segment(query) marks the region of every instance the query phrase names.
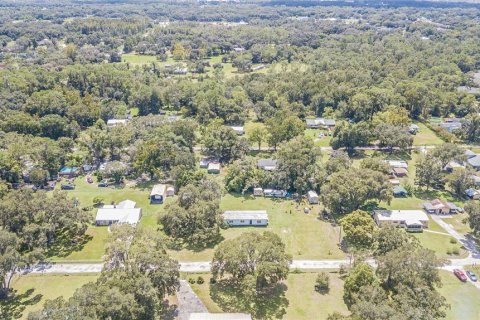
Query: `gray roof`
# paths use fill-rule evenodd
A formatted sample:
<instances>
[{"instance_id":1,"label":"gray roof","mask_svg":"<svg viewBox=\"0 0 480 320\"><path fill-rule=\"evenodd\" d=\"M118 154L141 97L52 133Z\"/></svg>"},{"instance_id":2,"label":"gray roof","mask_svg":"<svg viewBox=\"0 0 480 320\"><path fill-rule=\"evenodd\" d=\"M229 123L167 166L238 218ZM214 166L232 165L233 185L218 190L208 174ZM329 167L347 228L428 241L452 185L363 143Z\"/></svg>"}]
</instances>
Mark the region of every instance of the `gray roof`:
<instances>
[{"instance_id":1,"label":"gray roof","mask_svg":"<svg viewBox=\"0 0 480 320\"><path fill-rule=\"evenodd\" d=\"M158 185L154 185L151 191L150 196L157 195L163 195L165 194L166 186L165 184L156 184Z\"/></svg>"},{"instance_id":2,"label":"gray roof","mask_svg":"<svg viewBox=\"0 0 480 320\"><path fill-rule=\"evenodd\" d=\"M240 220L244 219L261 220L268 220L268 215L266 211L267 210L252 210L248 211L225 211L223 214L224 219L231 220Z\"/></svg>"},{"instance_id":3,"label":"gray roof","mask_svg":"<svg viewBox=\"0 0 480 320\"><path fill-rule=\"evenodd\" d=\"M122 208L116 207L118 208L102 208L98 209L96 216L96 221L112 221L120 223L126 223L134 225L138 223L140 219L141 215L141 208Z\"/></svg>"},{"instance_id":4,"label":"gray roof","mask_svg":"<svg viewBox=\"0 0 480 320\"><path fill-rule=\"evenodd\" d=\"M465 154L468 158L477 156L477 154L471 150L470 149L466 149L465 152Z\"/></svg>"},{"instance_id":5,"label":"gray roof","mask_svg":"<svg viewBox=\"0 0 480 320\"><path fill-rule=\"evenodd\" d=\"M271 168L275 168L277 165L277 160L273 159L259 159L257 162L257 166L260 168L270 167Z\"/></svg>"},{"instance_id":6,"label":"gray roof","mask_svg":"<svg viewBox=\"0 0 480 320\"><path fill-rule=\"evenodd\" d=\"M467 160L468 163L472 166L476 168L479 168L480 166L480 155L477 155L468 159Z\"/></svg>"},{"instance_id":7,"label":"gray roof","mask_svg":"<svg viewBox=\"0 0 480 320\"><path fill-rule=\"evenodd\" d=\"M444 122L439 124L439 126L445 129L450 132L452 132L455 130L461 129L462 127L462 126L461 122L457 122L455 121L453 122Z\"/></svg>"}]
</instances>

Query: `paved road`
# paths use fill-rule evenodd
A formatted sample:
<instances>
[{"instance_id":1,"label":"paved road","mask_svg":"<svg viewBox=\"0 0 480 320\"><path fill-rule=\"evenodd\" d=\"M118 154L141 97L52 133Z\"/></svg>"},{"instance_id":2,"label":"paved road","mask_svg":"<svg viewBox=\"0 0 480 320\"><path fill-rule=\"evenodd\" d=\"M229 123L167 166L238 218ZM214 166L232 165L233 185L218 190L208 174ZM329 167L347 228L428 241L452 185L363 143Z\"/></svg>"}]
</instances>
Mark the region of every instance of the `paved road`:
<instances>
[{"instance_id":1,"label":"paved road","mask_svg":"<svg viewBox=\"0 0 480 320\"><path fill-rule=\"evenodd\" d=\"M76 273L97 273L102 271L102 264L59 264L41 265L37 265L29 269L25 273ZM293 260L290 268L295 269L309 270L316 269L336 269L343 265L351 264L349 259L344 260ZM210 268L210 262L190 262L186 263L180 263L180 271L188 273L205 272L209 272ZM454 259L450 260L450 265L445 266L444 269L451 270L454 268L463 268L464 266L471 265L475 263L480 265L480 259L471 256L464 259ZM374 266L373 259L367 262Z\"/></svg>"}]
</instances>

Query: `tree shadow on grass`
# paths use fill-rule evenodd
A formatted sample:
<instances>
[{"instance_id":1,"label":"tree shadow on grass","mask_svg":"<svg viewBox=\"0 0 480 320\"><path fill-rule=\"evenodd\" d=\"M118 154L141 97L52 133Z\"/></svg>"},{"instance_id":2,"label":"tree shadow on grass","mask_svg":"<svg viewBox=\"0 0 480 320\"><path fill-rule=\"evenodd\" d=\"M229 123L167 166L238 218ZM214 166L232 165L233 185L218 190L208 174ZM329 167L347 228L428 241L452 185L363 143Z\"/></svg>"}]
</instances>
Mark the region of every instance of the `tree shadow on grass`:
<instances>
[{"instance_id":1,"label":"tree shadow on grass","mask_svg":"<svg viewBox=\"0 0 480 320\"><path fill-rule=\"evenodd\" d=\"M78 236L72 239L69 235L62 234L57 237L55 242L49 247L47 255L49 258L54 256L59 257L64 257L68 256L74 252L81 251L87 243L93 239L92 235L85 234L81 236Z\"/></svg>"},{"instance_id":2,"label":"tree shadow on grass","mask_svg":"<svg viewBox=\"0 0 480 320\"><path fill-rule=\"evenodd\" d=\"M210 284L210 295L213 301L225 312L243 312L251 314L254 319L273 319L282 318L286 313L289 302L285 295L287 288L286 284L280 283L275 286L253 296L248 295L243 292L241 288L241 284L231 279L224 279L214 284Z\"/></svg>"},{"instance_id":3,"label":"tree shadow on grass","mask_svg":"<svg viewBox=\"0 0 480 320\"><path fill-rule=\"evenodd\" d=\"M16 291L11 292L8 297L0 301L0 319L18 319L22 317L23 312L28 305L34 305L40 302L41 298L43 297L41 294L33 295L35 289L30 289L25 292L18 295Z\"/></svg>"},{"instance_id":4,"label":"tree shadow on grass","mask_svg":"<svg viewBox=\"0 0 480 320\"><path fill-rule=\"evenodd\" d=\"M442 198L442 195L444 195L444 191L443 193L442 191L433 189L434 190L426 190L416 189L413 193L416 198L423 200L432 200L438 198Z\"/></svg>"}]
</instances>

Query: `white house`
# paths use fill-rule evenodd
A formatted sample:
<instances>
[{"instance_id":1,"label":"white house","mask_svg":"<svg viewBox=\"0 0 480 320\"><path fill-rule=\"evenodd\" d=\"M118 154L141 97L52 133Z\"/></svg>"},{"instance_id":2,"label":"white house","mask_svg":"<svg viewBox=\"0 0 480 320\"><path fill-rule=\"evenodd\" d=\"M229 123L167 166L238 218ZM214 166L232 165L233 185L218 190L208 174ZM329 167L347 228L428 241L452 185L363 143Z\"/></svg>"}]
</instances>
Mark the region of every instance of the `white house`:
<instances>
[{"instance_id":1,"label":"white house","mask_svg":"<svg viewBox=\"0 0 480 320\"><path fill-rule=\"evenodd\" d=\"M337 122L333 119L315 118L317 119L305 119L307 128L313 129L324 128L331 128L335 127L336 123Z\"/></svg>"},{"instance_id":2,"label":"white house","mask_svg":"<svg viewBox=\"0 0 480 320\"><path fill-rule=\"evenodd\" d=\"M128 123L128 119L109 119L107 122L107 126L109 127L113 127L117 126L126 125Z\"/></svg>"},{"instance_id":3,"label":"white house","mask_svg":"<svg viewBox=\"0 0 480 320\"><path fill-rule=\"evenodd\" d=\"M150 203L153 204L159 204L163 203L164 198L166 193L166 185L162 184L156 184L158 185L154 185L151 191L150 196Z\"/></svg>"},{"instance_id":4,"label":"white house","mask_svg":"<svg viewBox=\"0 0 480 320\"><path fill-rule=\"evenodd\" d=\"M223 217L226 223L230 226L267 226L269 221L267 212L264 210L258 210L254 211L226 211L223 213Z\"/></svg>"},{"instance_id":5,"label":"white house","mask_svg":"<svg viewBox=\"0 0 480 320\"><path fill-rule=\"evenodd\" d=\"M237 135L243 135L245 134L244 127L242 126L230 126Z\"/></svg>"},{"instance_id":6,"label":"white house","mask_svg":"<svg viewBox=\"0 0 480 320\"><path fill-rule=\"evenodd\" d=\"M221 169L221 167L220 163L210 162L208 165L207 172L211 174L219 174Z\"/></svg>"},{"instance_id":7,"label":"white house","mask_svg":"<svg viewBox=\"0 0 480 320\"><path fill-rule=\"evenodd\" d=\"M423 228L428 228L428 223L429 219L425 212L421 210L374 210L373 217L378 226L391 225L404 228L408 231L413 232L423 232Z\"/></svg>"},{"instance_id":8,"label":"white house","mask_svg":"<svg viewBox=\"0 0 480 320\"><path fill-rule=\"evenodd\" d=\"M406 161L400 160L385 160L390 167L393 168L401 168L408 169L408 165Z\"/></svg>"},{"instance_id":9,"label":"white house","mask_svg":"<svg viewBox=\"0 0 480 320\"><path fill-rule=\"evenodd\" d=\"M319 203L319 199L318 194L314 191L308 191L307 196L308 200L310 204L317 204Z\"/></svg>"},{"instance_id":10,"label":"white house","mask_svg":"<svg viewBox=\"0 0 480 320\"><path fill-rule=\"evenodd\" d=\"M142 214L142 208L135 208L136 204L134 201L129 200L125 200L115 205L106 205L101 208L97 209L96 220L96 226L103 226L110 225L118 223L122 224L127 223L125 224L136 225L139 221Z\"/></svg>"}]
</instances>

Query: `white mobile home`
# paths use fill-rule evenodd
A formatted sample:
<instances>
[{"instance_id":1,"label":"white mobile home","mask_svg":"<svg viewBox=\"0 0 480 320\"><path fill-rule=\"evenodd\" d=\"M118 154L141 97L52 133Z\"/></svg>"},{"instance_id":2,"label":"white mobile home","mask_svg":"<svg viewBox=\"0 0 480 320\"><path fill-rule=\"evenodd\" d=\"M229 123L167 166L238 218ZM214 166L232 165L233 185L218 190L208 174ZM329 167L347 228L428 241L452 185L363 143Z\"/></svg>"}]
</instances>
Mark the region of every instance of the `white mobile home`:
<instances>
[{"instance_id":1,"label":"white mobile home","mask_svg":"<svg viewBox=\"0 0 480 320\"><path fill-rule=\"evenodd\" d=\"M142 208L135 208L136 203L130 200L126 200L121 202L116 205L106 205L101 208L97 209L96 220L96 226L107 226L118 223L122 224L127 223L125 224L136 225L139 221L142 214Z\"/></svg>"},{"instance_id":2,"label":"white mobile home","mask_svg":"<svg viewBox=\"0 0 480 320\"><path fill-rule=\"evenodd\" d=\"M318 194L314 191L308 191L307 196L308 200L310 204L317 204L319 203L319 199Z\"/></svg>"},{"instance_id":3,"label":"white mobile home","mask_svg":"<svg viewBox=\"0 0 480 320\"><path fill-rule=\"evenodd\" d=\"M269 221L267 212L264 210L258 210L254 211L226 211L223 213L223 217L226 223L230 226L267 226Z\"/></svg>"},{"instance_id":4,"label":"white mobile home","mask_svg":"<svg viewBox=\"0 0 480 320\"><path fill-rule=\"evenodd\" d=\"M421 210L374 210L373 217L378 226L391 225L404 228L408 231L413 232L423 232L423 229L428 228L429 219L425 212Z\"/></svg>"},{"instance_id":5,"label":"white mobile home","mask_svg":"<svg viewBox=\"0 0 480 320\"><path fill-rule=\"evenodd\" d=\"M207 172L211 174L219 174L220 172L221 167L220 163L216 163L212 162L208 164Z\"/></svg>"},{"instance_id":6,"label":"white mobile home","mask_svg":"<svg viewBox=\"0 0 480 320\"><path fill-rule=\"evenodd\" d=\"M151 191L150 196L150 203L153 204L162 204L165 196L166 190L166 185L162 184L156 184L158 185L154 185Z\"/></svg>"},{"instance_id":7,"label":"white mobile home","mask_svg":"<svg viewBox=\"0 0 480 320\"><path fill-rule=\"evenodd\" d=\"M263 189L261 188L254 188L253 191L253 195L256 196L263 196L264 194Z\"/></svg>"}]
</instances>

